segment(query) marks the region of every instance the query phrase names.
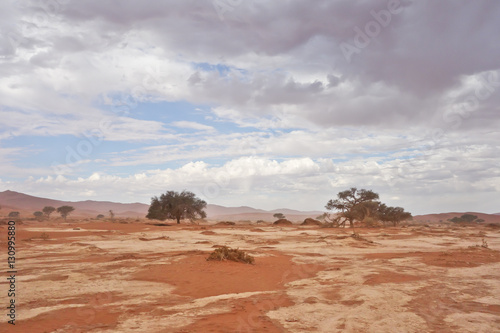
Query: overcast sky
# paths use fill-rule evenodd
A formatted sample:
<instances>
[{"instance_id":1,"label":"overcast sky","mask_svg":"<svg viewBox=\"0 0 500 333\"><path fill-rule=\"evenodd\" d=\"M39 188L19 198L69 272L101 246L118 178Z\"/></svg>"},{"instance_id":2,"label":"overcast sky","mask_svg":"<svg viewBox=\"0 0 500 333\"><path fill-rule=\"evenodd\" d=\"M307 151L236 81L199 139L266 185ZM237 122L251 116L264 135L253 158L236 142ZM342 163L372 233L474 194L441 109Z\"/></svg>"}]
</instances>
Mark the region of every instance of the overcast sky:
<instances>
[{"instance_id":1,"label":"overcast sky","mask_svg":"<svg viewBox=\"0 0 500 333\"><path fill-rule=\"evenodd\" d=\"M102 200L149 203L150 197L171 190L191 190L209 203L270 209L285 207L306 210L323 210L327 201L351 186L378 191L383 202L403 207L414 214L455 211L500 212L500 1L318 1L197 0L157 1L50 0L46 1L1 1L0 7L0 189L63 200Z\"/></svg>"}]
</instances>

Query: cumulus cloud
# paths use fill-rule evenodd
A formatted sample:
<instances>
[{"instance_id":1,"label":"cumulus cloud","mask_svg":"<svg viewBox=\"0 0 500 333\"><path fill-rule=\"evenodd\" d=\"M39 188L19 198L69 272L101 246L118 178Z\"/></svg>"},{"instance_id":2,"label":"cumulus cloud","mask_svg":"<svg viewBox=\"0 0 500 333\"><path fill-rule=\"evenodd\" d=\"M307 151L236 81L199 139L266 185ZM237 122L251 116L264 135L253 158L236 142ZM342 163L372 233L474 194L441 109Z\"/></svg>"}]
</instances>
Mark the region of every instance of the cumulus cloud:
<instances>
[{"instance_id":1,"label":"cumulus cloud","mask_svg":"<svg viewBox=\"0 0 500 333\"><path fill-rule=\"evenodd\" d=\"M327 200L335 195L339 191L352 186L359 186L376 189L387 201L402 202L410 209L419 211L425 209L426 205L437 208L438 205L428 200L412 200L413 196L423 198L434 195L456 197L458 192L469 191L483 198L490 196L482 205L493 204L495 198L490 195L500 190L500 172L497 167L498 149L492 149L485 146L476 146L457 157L454 151L447 149L441 149L435 154L417 161L395 158L388 160L382 157L374 157L370 159L360 158L343 161L334 161L330 159L293 158L281 161L262 157L242 157L231 160L219 166L200 161L186 163L178 168L156 169L124 176L95 172L87 177L69 178L61 175L33 178L15 186L17 190L29 188L40 193L76 193L76 198L83 198L83 193L89 190L95 190L97 198L104 199L112 195L115 199L128 202L136 200L146 202L152 194L163 191L167 188L178 190L189 188L210 202L216 201L223 204L236 204L235 195L244 195L248 200L258 203L260 207L272 208L262 197L263 192L269 198L283 195L288 200L294 200L294 206L306 209L322 209ZM301 201L301 196L310 196L314 193L316 197L315 203Z\"/></svg>"},{"instance_id":2,"label":"cumulus cloud","mask_svg":"<svg viewBox=\"0 0 500 333\"><path fill-rule=\"evenodd\" d=\"M215 128L211 126L206 125L195 122L187 121L175 121L177 122L172 122L171 125L176 127L204 131L215 131Z\"/></svg>"}]
</instances>

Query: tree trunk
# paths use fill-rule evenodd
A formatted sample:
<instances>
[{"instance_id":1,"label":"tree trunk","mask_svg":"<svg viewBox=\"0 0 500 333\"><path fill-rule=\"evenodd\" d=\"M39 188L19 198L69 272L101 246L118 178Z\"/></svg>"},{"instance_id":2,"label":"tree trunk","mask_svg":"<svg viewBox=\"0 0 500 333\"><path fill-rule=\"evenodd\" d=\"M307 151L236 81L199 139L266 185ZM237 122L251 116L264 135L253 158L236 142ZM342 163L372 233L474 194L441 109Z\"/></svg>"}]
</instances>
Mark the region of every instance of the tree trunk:
<instances>
[{"instance_id":1,"label":"tree trunk","mask_svg":"<svg viewBox=\"0 0 500 333\"><path fill-rule=\"evenodd\" d=\"M175 218L177 219L177 224L180 224L180 217Z\"/></svg>"}]
</instances>

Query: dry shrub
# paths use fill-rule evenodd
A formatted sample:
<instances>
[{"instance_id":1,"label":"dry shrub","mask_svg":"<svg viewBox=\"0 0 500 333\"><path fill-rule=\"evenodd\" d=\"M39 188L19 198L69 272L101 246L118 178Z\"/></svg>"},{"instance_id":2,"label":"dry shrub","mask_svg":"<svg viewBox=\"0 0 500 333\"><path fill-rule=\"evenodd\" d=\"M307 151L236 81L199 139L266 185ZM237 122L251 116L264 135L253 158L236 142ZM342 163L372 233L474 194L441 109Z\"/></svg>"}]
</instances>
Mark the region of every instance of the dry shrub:
<instances>
[{"instance_id":1,"label":"dry shrub","mask_svg":"<svg viewBox=\"0 0 500 333\"><path fill-rule=\"evenodd\" d=\"M131 259L139 259L136 255L132 254L128 253L130 254L124 254L116 257L111 260L113 261L129 260Z\"/></svg>"},{"instance_id":2,"label":"dry shrub","mask_svg":"<svg viewBox=\"0 0 500 333\"><path fill-rule=\"evenodd\" d=\"M292 225L294 224L290 221L286 219L280 219L276 221L272 224L275 225Z\"/></svg>"},{"instance_id":3,"label":"dry shrub","mask_svg":"<svg viewBox=\"0 0 500 333\"><path fill-rule=\"evenodd\" d=\"M364 241L369 243L373 243L374 242L363 237L359 234L358 233L354 233L349 237L351 237L355 239L360 241Z\"/></svg>"},{"instance_id":4,"label":"dry shrub","mask_svg":"<svg viewBox=\"0 0 500 333\"><path fill-rule=\"evenodd\" d=\"M236 225L236 223L231 221L221 221L223 222L219 222L215 225L221 225L232 226Z\"/></svg>"},{"instance_id":5,"label":"dry shrub","mask_svg":"<svg viewBox=\"0 0 500 333\"><path fill-rule=\"evenodd\" d=\"M306 218L301 225L314 225L321 226L323 223L321 221L311 218Z\"/></svg>"},{"instance_id":6,"label":"dry shrub","mask_svg":"<svg viewBox=\"0 0 500 333\"><path fill-rule=\"evenodd\" d=\"M469 246L469 249L480 248L490 249L489 248L487 241L486 242L484 238L482 239L482 243L481 245L477 244L474 246Z\"/></svg>"},{"instance_id":7,"label":"dry shrub","mask_svg":"<svg viewBox=\"0 0 500 333\"><path fill-rule=\"evenodd\" d=\"M211 253L207 259L207 261L215 260L218 261L224 261L229 260L237 262L247 263L250 264L254 264L254 258L243 251L237 249L233 249L226 246L222 246L217 248Z\"/></svg>"}]
</instances>

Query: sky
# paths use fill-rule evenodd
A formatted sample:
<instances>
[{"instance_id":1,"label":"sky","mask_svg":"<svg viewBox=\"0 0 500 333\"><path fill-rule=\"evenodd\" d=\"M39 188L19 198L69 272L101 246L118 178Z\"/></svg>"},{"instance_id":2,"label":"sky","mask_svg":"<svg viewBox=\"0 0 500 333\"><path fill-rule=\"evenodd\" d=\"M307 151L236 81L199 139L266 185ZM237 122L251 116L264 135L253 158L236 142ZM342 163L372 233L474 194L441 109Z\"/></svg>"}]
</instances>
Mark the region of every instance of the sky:
<instances>
[{"instance_id":1,"label":"sky","mask_svg":"<svg viewBox=\"0 0 500 333\"><path fill-rule=\"evenodd\" d=\"M9 190L60 200L101 200L150 203L151 197L172 190L188 190L212 204L270 209L285 208L323 211L326 202L350 187L370 189L378 193L383 203L402 207L414 214L472 211L490 213L500 212L500 11L500 1L412 1L408 0L352 1L177 0L163 1L50 0L46 1L1 1L0 7L0 191Z\"/></svg>"}]
</instances>

